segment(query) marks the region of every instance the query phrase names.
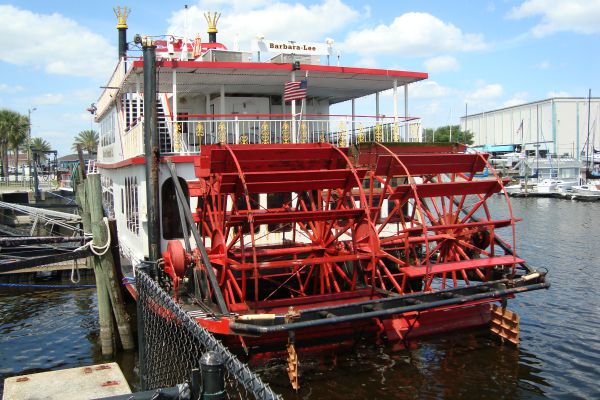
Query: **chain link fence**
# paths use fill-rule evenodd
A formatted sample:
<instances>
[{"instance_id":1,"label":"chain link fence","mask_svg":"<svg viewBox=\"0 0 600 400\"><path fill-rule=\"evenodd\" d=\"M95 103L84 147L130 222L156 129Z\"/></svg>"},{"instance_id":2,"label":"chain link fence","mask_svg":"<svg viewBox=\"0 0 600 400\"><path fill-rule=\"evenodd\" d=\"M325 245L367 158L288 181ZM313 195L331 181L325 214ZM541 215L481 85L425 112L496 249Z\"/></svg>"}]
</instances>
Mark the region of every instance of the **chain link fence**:
<instances>
[{"instance_id":1,"label":"chain link fence","mask_svg":"<svg viewBox=\"0 0 600 400\"><path fill-rule=\"evenodd\" d=\"M254 373L209 332L198 324L192 317L173 301L169 294L162 290L154 280L142 270L138 269L136 275L136 286L138 293L138 316L141 320L138 327L141 331L140 342L140 370L143 390L170 387L190 380L191 370L199 368L199 359L208 351L214 352L223 360L225 368L225 388L229 399L283 399L277 394Z\"/></svg>"}]
</instances>

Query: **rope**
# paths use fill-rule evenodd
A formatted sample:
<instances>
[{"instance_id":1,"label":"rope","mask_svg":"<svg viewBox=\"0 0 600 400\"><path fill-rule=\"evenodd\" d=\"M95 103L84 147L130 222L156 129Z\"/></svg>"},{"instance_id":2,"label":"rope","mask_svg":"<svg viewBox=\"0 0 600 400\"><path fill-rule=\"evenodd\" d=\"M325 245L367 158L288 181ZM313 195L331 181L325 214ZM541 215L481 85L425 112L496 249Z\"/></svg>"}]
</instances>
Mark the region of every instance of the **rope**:
<instances>
[{"instance_id":1,"label":"rope","mask_svg":"<svg viewBox=\"0 0 600 400\"><path fill-rule=\"evenodd\" d=\"M101 246L97 246L93 244L93 240L91 240L84 245L75 250L82 250L89 246L90 251L97 256L101 256L105 255L108 251L110 247L111 241L111 235L109 227L108 218L103 216L103 221L105 225L107 233L107 240L105 244ZM86 235L90 235L87 232Z\"/></svg>"},{"instance_id":2,"label":"rope","mask_svg":"<svg viewBox=\"0 0 600 400\"><path fill-rule=\"evenodd\" d=\"M70 279L73 284L77 284L80 282L80 278L81 279L77 261L75 258L74 263L74 264L71 270L71 272ZM77 277L75 280L74 275L75 271L77 275Z\"/></svg>"},{"instance_id":3,"label":"rope","mask_svg":"<svg viewBox=\"0 0 600 400\"><path fill-rule=\"evenodd\" d=\"M17 288L23 288L46 289L73 289L94 288L97 286L94 284L67 285L57 285L35 284L27 284L5 283L0 283L0 287Z\"/></svg>"}]
</instances>

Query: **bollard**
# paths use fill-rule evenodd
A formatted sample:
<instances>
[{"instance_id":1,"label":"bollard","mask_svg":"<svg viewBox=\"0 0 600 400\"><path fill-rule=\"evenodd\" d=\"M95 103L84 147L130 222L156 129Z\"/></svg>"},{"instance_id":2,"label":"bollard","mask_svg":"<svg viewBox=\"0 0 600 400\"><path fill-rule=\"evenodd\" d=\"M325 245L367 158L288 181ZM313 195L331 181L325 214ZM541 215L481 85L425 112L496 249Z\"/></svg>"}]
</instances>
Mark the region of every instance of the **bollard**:
<instances>
[{"instance_id":1,"label":"bollard","mask_svg":"<svg viewBox=\"0 0 600 400\"><path fill-rule=\"evenodd\" d=\"M227 398L226 397L224 374L224 363L221 357L216 352L208 351L200 358L200 365L202 376L202 393L201 400L210 400L215 399L219 400Z\"/></svg>"}]
</instances>

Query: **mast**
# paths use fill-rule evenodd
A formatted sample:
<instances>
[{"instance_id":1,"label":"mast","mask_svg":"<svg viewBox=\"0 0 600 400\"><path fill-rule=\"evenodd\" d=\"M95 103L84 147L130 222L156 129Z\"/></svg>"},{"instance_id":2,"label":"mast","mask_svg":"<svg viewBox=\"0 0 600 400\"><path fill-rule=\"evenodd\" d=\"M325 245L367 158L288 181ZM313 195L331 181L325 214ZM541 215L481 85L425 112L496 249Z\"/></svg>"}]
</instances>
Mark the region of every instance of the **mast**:
<instances>
[{"instance_id":1,"label":"mast","mask_svg":"<svg viewBox=\"0 0 600 400\"><path fill-rule=\"evenodd\" d=\"M591 106L591 87L588 92L588 106L587 135L587 139L586 152L587 156L586 167L587 165L586 171L590 171L590 149L589 151L590 145L590 128ZM586 183L587 181L587 173L586 175Z\"/></svg>"},{"instance_id":2,"label":"mast","mask_svg":"<svg viewBox=\"0 0 600 400\"><path fill-rule=\"evenodd\" d=\"M537 142L535 146L536 148L536 173L538 181L539 183L539 161L540 141L540 134L539 113L539 104L537 104L536 107L536 123L537 127L536 132L537 130L536 142Z\"/></svg>"}]
</instances>

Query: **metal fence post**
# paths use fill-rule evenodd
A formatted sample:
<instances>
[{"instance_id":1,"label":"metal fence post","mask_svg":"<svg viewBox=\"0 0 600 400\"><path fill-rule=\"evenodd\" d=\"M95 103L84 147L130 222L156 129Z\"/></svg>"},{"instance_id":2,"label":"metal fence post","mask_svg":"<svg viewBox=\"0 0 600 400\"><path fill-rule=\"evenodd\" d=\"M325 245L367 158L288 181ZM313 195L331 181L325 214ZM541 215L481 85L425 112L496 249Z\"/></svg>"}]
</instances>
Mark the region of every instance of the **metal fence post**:
<instances>
[{"instance_id":1,"label":"metal fence post","mask_svg":"<svg viewBox=\"0 0 600 400\"><path fill-rule=\"evenodd\" d=\"M136 310L138 345L138 357L140 380L140 386L142 391L147 390L146 373L145 346L144 315L142 293L142 284L140 279L136 279L135 283L136 287L137 297ZM143 263L137 269L138 272L147 272L148 266Z\"/></svg>"},{"instance_id":2,"label":"metal fence post","mask_svg":"<svg viewBox=\"0 0 600 400\"><path fill-rule=\"evenodd\" d=\"M225 371L224 362L219 354L213 351L208 351L201 356L200 364L202 375L202 393L201 400L226 399L224 372Z\"/></svg>"}]
</instances>

